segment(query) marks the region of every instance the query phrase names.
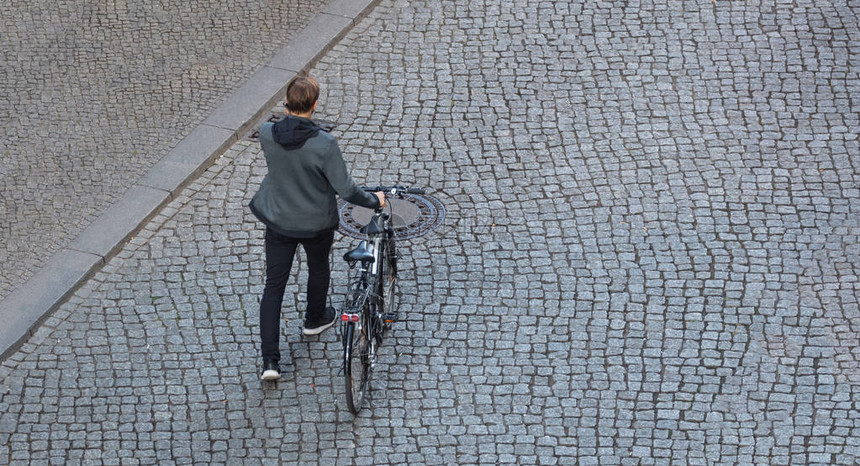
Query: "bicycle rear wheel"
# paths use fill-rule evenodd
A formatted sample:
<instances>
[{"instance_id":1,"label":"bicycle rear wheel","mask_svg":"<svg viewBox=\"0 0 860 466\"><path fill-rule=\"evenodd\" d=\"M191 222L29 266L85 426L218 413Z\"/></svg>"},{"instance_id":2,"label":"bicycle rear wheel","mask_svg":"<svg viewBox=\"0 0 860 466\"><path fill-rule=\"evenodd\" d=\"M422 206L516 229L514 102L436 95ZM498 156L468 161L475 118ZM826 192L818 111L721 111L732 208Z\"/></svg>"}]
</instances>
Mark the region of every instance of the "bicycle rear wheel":
<instances>
[{"instance_id":1,"label":"bicycle rear wheel","mask_svg":"<svg viewBox=\"0 0 860 466\"><path fill-rule=\"evenodd\" d=\"M347 407L353 414L357 415L361 408L369 388L369 382L371 373L374 348L370 326L367 321L366 312L363 312L360 318L360 322L347 322L344 333L344 373Z\"/></svg>"}]
</instances>

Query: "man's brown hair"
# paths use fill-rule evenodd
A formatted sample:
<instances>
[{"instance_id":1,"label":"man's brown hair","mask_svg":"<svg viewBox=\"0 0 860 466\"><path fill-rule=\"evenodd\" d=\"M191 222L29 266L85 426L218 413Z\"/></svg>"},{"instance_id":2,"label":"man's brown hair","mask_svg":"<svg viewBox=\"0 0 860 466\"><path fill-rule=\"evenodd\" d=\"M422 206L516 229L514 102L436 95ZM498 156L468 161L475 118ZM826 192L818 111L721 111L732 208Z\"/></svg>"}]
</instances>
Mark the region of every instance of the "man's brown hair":
<instances>
[{"instance_id":1,"label":"man's brown hair","mask_svg":"<svg viewBox=\"0 0 860 466\"><path fill-rule=\"evenodd\" d=\"M320 90L318 82L314 78L307 76L295 76L289 83L287 87L286 99L289 110L294 113L307 113L312 109L314 104L318 99Z\"/></svg>"}]
</instances>

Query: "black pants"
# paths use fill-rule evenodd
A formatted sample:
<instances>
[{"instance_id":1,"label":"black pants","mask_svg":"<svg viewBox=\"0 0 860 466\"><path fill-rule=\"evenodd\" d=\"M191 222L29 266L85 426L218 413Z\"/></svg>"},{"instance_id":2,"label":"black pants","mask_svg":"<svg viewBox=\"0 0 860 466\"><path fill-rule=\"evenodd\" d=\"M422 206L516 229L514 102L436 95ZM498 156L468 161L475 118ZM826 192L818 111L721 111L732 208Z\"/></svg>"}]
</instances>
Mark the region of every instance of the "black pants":
<instances>
[{"instance_id":1,"label":"black pants","mask_svg":"<svg viewBox=\"0 0 860 466\"><path fill-rule=\"evenodd\" d=\"M281 308L286 284L290 276L291 269L297 246L301 243L307 255L308 271L306 320L312 320L322 315L325 308L330 279L329 257L334 237L334 230L325 231L312 238L294 238L281 235L267 228L265 236L266 271L266 282L260 306L260 327L262 358L276 361L280 360L279 342L281 314Z\"/></svg>"}]
</instances>

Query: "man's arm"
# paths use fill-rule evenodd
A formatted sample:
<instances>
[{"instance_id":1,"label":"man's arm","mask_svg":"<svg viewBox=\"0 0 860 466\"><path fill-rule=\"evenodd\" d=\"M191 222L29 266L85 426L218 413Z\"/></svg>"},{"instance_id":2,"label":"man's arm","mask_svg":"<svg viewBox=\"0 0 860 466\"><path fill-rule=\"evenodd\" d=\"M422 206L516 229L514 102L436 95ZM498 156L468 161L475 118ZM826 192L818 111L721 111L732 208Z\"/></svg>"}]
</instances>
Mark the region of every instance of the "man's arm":
<instances>
[{"instance_id":1,"label":"man's arm","mask_svg":"<svg viewBox=\"0 0 860 466\"><path fill-rule=\"evenodd\" d=\"M373 195L363 190L357 186L347 170L342 154L336 141L332 146L324 165L323 169L326 177L339 196L348 202L364 207L371 208L375 208L382 205L384 197L379 193Z\"/></svg>"}]
</instances>

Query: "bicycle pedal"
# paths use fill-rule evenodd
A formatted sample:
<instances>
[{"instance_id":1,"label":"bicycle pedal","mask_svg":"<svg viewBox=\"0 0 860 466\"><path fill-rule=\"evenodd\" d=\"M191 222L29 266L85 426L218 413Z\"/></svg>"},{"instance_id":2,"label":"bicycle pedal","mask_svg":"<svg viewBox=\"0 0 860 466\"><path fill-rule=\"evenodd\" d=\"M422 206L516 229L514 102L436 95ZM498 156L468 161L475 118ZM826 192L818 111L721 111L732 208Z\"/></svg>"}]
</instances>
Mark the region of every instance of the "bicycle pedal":
<instances>
[{"instance_id":1,"label":"bicycle pedal","mask_svg":"<svg viewBox=\"0 0 860 466\"><path fill-rule=\"evenodd\" d=\"M398 316L399 317L397 313L385 313L387 314L383 314L383 321L387 323L393 323L398 321L399 320Z\"/></svg>"}]
</instances>

